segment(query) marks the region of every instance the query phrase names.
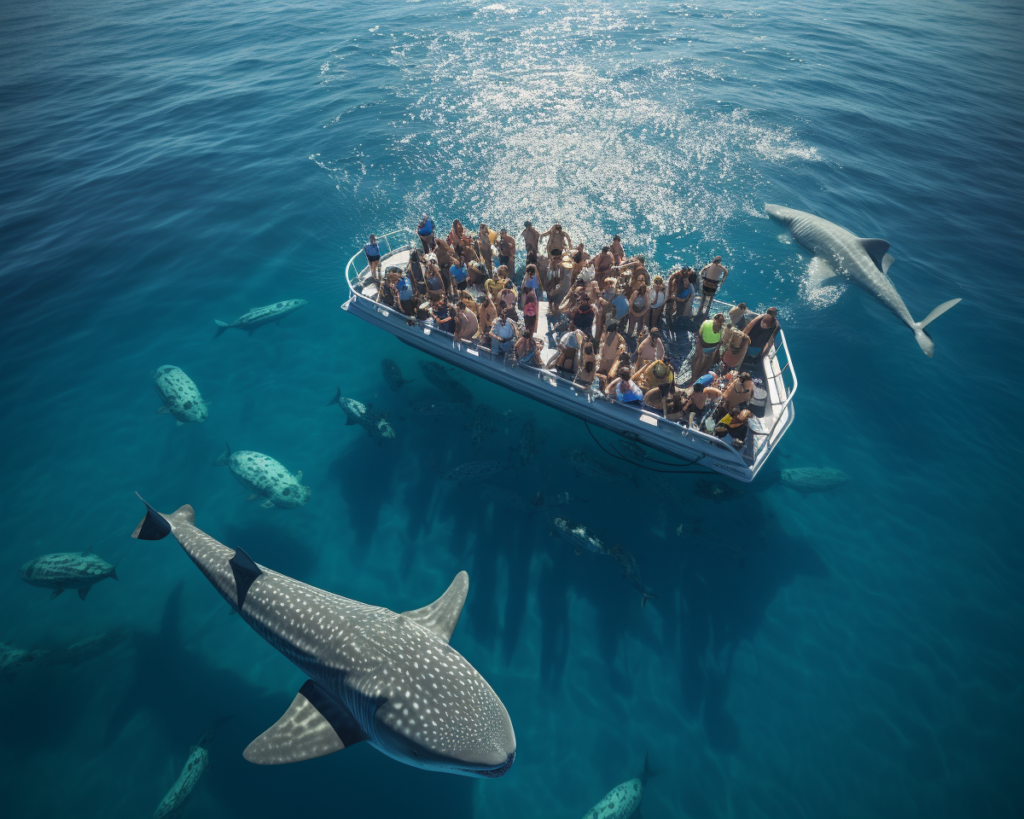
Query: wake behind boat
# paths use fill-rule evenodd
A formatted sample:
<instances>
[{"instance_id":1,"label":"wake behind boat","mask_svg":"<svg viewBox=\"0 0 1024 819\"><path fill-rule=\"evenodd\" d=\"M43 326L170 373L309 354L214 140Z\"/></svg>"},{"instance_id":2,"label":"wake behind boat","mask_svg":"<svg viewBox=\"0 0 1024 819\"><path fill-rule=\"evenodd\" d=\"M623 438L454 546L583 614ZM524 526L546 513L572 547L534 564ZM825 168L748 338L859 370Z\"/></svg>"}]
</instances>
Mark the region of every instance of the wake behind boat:
<instances>
[{"instance_id":1,"label":"wake behind boat","mask_svg":"<svg viewBox=\"0 0 1024 819\"><path fill-rule=\"evenodd\" d=\"M348 261L345 273L351 294L341 308L420 351L636 443L678 459L680 468L698 466L747 483L754 479L794 420L793 398L798 384L784 335L771 311L772 331L765 334L763 355L744 358L730 368L718 365L722 319L728 313L731 324L751 330L762 317L713 298L725 275L713 276L719 260L704 269L700 285L708 306L708 322L695 325L695 348L708 351L704 363L723 371L721 378L710 372L698 381L697 393L709 384L707 403L699 412L669 413L667 399L649 404L650 394L631 402L602 390L597 378L582 383L578 372L565 368L566 338L574 330L554 301L554 315L541 307L530 318L537 349L521 356L512 345L482 335L486 326L466 336L446 329L469 308L456 304L449 314L444 297L450 284L453 301L473 307L472 329L484 324L486 304L500 304L501 279L515 265L504 230L500 239L492 230L466 243L480 263L451 261L442 280L430 245L420 227L419 237L403 229L380 235ZM600 255L588 263L581 244L574 256L551 253L545 271L572 271L572 283L595 278L615 284L617 272L619 293L635 272L637 263L616 255L612 264L600 271ZM661 395L692 383L699 372L686 373L678 366ZM733 381L749 393L752 400L726 407ZM691 322L696 276L691 274L690 295L676 321ZM519 338L528 312L515 295L511 301ZM538 292L547 290L552 273L529 282ZM584 367L581 346L572 352L578 370ZM440 238L438 255L450 253L452 247ZM432 269L436 280L428 292L422 290ZM498 253L492 268L489 242L495 242ZM536 249L528 246L528 261L538 261ZM477 275L475 284L467 281L466 266ZM684 410L694 408L685 390ZM737 369L750 378L740 386ZM529 268L525 278L538 275ZM704 331L710 336L702 349Z\"/></svg>"}]
</instances>

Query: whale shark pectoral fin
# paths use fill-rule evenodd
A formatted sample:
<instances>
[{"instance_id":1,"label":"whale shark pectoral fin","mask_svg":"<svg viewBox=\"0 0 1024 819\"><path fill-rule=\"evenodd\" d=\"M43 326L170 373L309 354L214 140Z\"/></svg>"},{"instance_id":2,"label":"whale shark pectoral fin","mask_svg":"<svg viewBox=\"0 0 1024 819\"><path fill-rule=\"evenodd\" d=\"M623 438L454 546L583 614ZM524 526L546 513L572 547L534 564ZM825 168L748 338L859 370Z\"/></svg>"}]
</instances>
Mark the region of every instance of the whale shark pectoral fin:
<instances>
[{"instance_id":1,"label":"whale shark pectoral fin","mask_svg":"<svg viewBox=\"0 0 1024 819\"><path fill-rule=\"evenodd\" d=\"M879 269L883 270L884 259L887 254L890 247L889 243L883 240L874 238L862 238L858 240L862 247Z\"/></svg>"},{"instance_id":2,"label":"whale shark pectoral fin","mask_svg":"<svg viewBox=\"0 0 1024 819\"><path fill-rule=\"evenodd\" d=\"M345 426L350 426L355 424L355 422L352 418L352 417L346 414L346 417Z\"/></svg>"},{"instance_id":3,"label":"whale shark pectoral fin","mask_svg":"<svg viewBox=\"0 0 1024 819\"><path fill-rule=\"evenodd\" d=\"M270 499L264 501L259 505L263 508L268 509L274 508L274 504Z\"/></svg>"},{"instance_id":4,"label":"whale shark pectoral fin","mask_svg":"<svg viewBox=\"0 0 1024 819\"><path fill-rule=\"evenodd\" d=\"M293 763L331 754L364 740L366 736L350 713L336 702L319 686L308 679L283 716L245 749L243 757L254 764L269 765Z\"/></svg>"},{"instance_id":5,"label":"whale shark pectoral fin","mask_svg":"<svg viewBox=\"0 0 1024 819\"><path fill-rule=\"evenodd\" d=\"M169 414L170 410L164 405L161 405L156 411L157 414Z\"/></svg>"},{"instance_id":6,"label":"whale shark pectoral fin","mask_svg":"<svg viewBox=\"0 0 1024 819\"><path fill-rule=\"evenodd\" d=\"M888 270L895 260L891 254L887 253L883 256L881 267L882 272L886 275L888 274Z\"/></svg>"},{"instance_id":7,"label":"whale shark pectoral fin","mask_svg":"<svg viewBox=\"0 0 1024 819\"><path fill-rule=\"evenodd\" d=\"M50 599L54 599L58 596L63 593L64 589L62 588L56 588L51 592Z\"/></svg>"},{"instance_id":8,"label":"whale shark pectoral fin","mask_svg":"<svg viewBox=\"0 0 1024 819\"><path fill-rule=\"evenodd\" d=\"M811 260L808 266L808 286L813 290L825 287L840 285L849 281L846 277L838 274L828 261L821 257L815 256Z\"/></svg>"},{"instance_id":9,"label":"whale shark pectoral fin","mask_svg":"<svg viewBox=\"0 0 1024 819\"><path fill-rule=\"evenodd\" d=\"M468 593L469 580L467 572L461 571L455 578L442 596L428 606L415 610L403 612L403 616L434 632L447 642L457 624Z\"/></svg>"},{"instance_id":10,"label":"whale shark pectoral fin","mask_svg":"<svg viewBox=\"0 0 1024 819\"><path fill-rule=\"evenodd\" d=\"M92 586L88 586L78 589L78 595L81 600L85 600Z\"/></svg>"},{"instance_id":11,"label":"whale shark pectoral fin","mask_svg":"<svg viewBox=\"0 0 1024 819\"><path fill-rule=\"evenodd\" d=\"M236 548L234 556L228 561L236 584L236 602L238 609L242 608L246 596L253 582L263 573L259 566L240 548Z\"/></svg>"}]
</instances>

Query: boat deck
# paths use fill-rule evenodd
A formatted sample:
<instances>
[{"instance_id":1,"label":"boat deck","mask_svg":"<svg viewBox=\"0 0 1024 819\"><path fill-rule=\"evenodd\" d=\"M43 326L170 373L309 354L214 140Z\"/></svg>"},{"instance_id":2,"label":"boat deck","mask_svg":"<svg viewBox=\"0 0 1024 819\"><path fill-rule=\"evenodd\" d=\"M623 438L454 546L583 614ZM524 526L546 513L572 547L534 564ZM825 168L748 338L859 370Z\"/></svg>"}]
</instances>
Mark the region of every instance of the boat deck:
<instances>
[{"instance_id":1,"label":"boat deck","mask_svg":"<svg viewBox=\"0 0 1024 819\"><path fill-rule=\"evenodd\" d=\"M794 418L792 397L797 385L782 331L777 336L774 349L760 361L747 360L742 367L761 380L768 397L762 418L753 419L746 443L738 449L700 429L668 420L650 408L624 404L606 398L597 386L582 387L550 370L516 365L510 356L492 356L489 345L473 342L455 343L451 335L438 331L431 319L419 320L376 302L377 288L366 267L356 267L359 252L350 261L346 273L353 296L342 307L429 354L575 416L688 463L696 462L741 481L751 482ZM683 318L662 331L667 356L678 373L689 356L696 322ZM547 365L557 356L558 322L547 315L542 301L535 336L544 343L541 359ZM382 255L381 270L393 267L406 268L412 245L406 245ZM725 311L733 306L717 301L713 309Z\"/></svg>"}]
</instances>

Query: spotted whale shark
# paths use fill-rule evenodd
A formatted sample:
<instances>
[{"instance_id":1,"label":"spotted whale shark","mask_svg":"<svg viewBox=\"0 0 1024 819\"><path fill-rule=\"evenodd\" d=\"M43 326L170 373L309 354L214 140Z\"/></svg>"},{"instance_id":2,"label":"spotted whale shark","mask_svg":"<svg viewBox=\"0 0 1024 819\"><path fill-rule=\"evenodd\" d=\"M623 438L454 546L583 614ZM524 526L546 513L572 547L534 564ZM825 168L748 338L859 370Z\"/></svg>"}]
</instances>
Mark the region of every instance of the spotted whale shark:
<instances>
[{"instance_id":1,"label":"spotted whale shark","mask_svg":"<svg viewBox=\"0 0 1024 819\"><path fill-rule=\"evenodd\" d=\"M131 536L141 540L159 540L171 534L229 605L261 636L309 677L283 716L247 747L242 756L252 763L268 765L291 763L327 755L364 741L399 762L429 770L491 779L507 773L514 761L517 746L511 721L503 704L486 680L448 643L468 593L468 575L461 571L440 599L423 608L399 613L327 592L255 563L241 548L229 548L195 526L195 512L188 504L166 516L146 504L146 514Z\"/></svg>"},{"instance_id":2,"label":"spotted whale shark","mask_svg":"<svg viewBox=\"0 0 1024 819\"><path fill-rule=\"evenodd\" d=\"M930 358L934 352L934 342L925 330L928 324L961 301L960 297L937 306L924 320L915 321L887 274L894 259L888 252L890 244L882 239L860 238L848 230L813 214L773 204L765 204L767 215L787 228L795 240L831 269L831 274L821 283L828 284L832 278L848 277L864 290L873 295L912 330L921 349Z\"/></svg>"}]
</instances>

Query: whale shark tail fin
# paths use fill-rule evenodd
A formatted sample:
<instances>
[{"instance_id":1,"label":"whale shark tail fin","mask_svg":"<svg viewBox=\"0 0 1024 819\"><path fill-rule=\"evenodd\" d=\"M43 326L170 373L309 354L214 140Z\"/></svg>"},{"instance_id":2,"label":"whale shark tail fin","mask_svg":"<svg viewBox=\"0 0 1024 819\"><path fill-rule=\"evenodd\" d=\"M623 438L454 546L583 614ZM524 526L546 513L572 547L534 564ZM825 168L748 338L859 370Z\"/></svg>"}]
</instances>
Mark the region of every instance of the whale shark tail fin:
<instances>
[{"instance_id":1,"label":"whale shark tail fin","mask_svg":"<svg viewBox=\"0 0 1024 819\"><path fill-rule=\"evenodd\" d=\"M131 536L136 539L151 540L164 539L171 531L171 525L165 517L158 512L136 493L146 506L146 514L135 529Z\"/></svg>"},{"instance_id":2,"label":"whale shark tail fin","mask_svg":"<svg viewBox=\"0 0 1024 819\"><path fill-rule=\"evenodd\" d=\"M326 406L330 406L336 404L340 406L341 396L341 391L339 386L334 397L330 400Z\"/></svg>"},{"instance_id":3,"label":"whale shark tail fin","mask_svg":"<svg viewBox=\"0 0 1024 819\"><path fill-rule=\"evenodd\" d=\"M214 339L218 338L230 325L228 323L218 320L214 320L217 327L215 334Z\"/></svg>"},{"instance_id":4,"label":"whale shark tail fin","mask_svg":"<svg viewBox=\"0 0 1024 819\"><path fill-rule=\"evenodd\" d=\"M934 309L922 320L914 323L912 326L917 341L922 350L928 357L932 357L934 352L934 342L925 330L927 325L960 302L961 298L956 298L940 305Z\"/></svg>"},{"instance_id":5,"label":"whale shark tail fin","mask_svg":"<svg viewBox=\"0 0 1024 819\"><path fill-rule=\"evenodd\" d=\"M230 457L232 453L229 444L226 444L226 450L218 456L212 465L219 466L223 466L227 464Z\"/></svg>"},{"instance_id":6,"label":"whale shark tail fin","mask_svg":"<svg viewBox=\"0 0 1024 819\"><path fill-rule=\"evenodd\" d=\"M647 780L659 774L659 771L651 766L649 762L649 754L645 752L643 770L640 777L642 784L646 786Z\"/></svg>"}]
</instances>

